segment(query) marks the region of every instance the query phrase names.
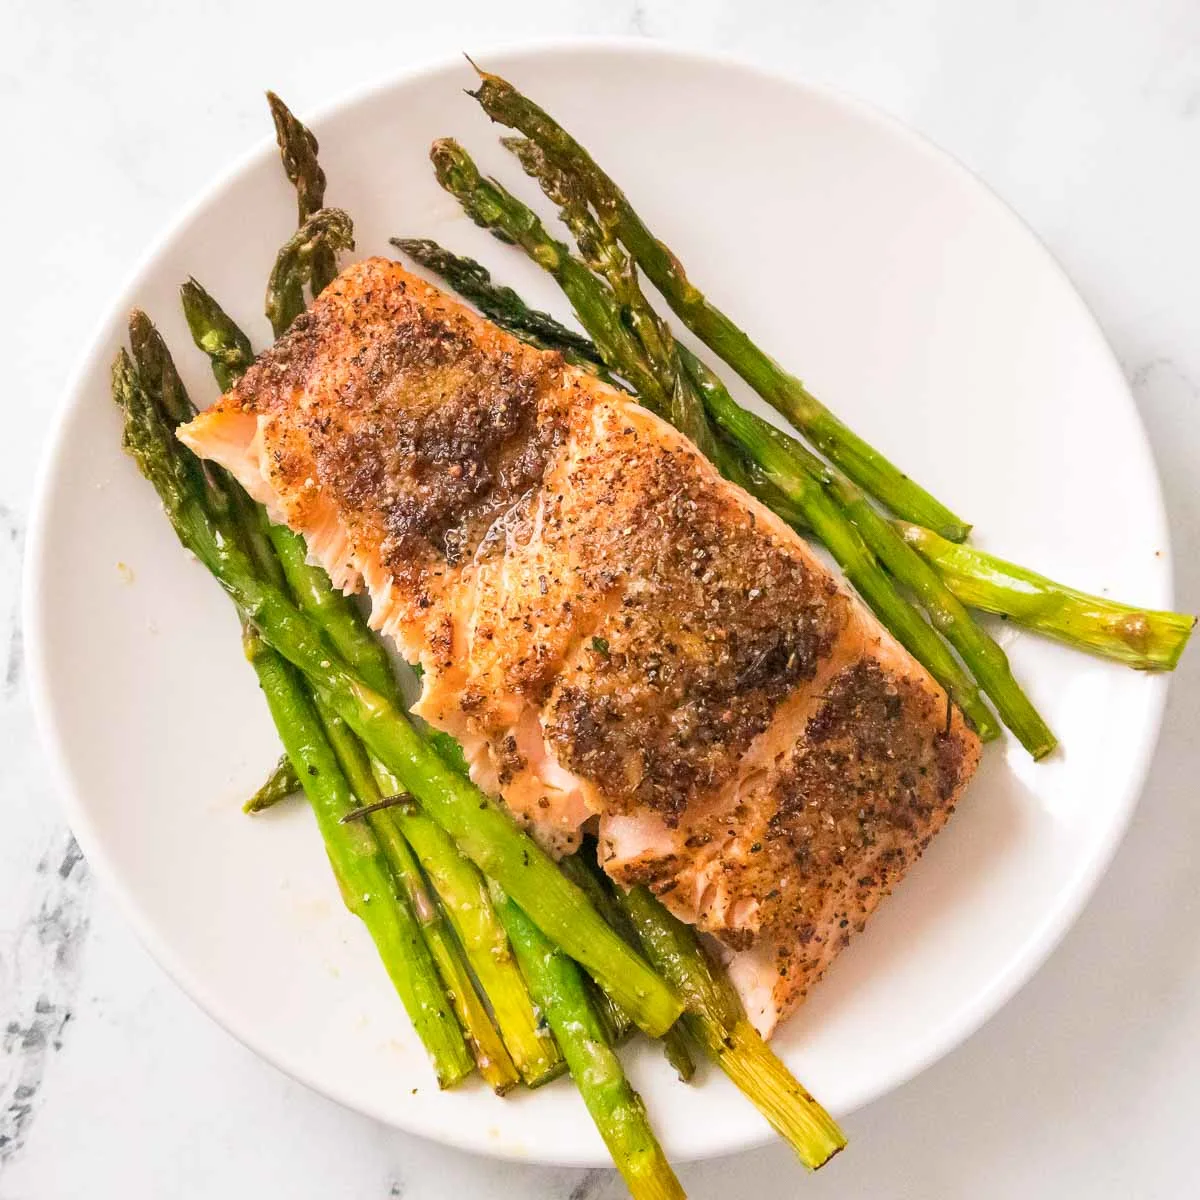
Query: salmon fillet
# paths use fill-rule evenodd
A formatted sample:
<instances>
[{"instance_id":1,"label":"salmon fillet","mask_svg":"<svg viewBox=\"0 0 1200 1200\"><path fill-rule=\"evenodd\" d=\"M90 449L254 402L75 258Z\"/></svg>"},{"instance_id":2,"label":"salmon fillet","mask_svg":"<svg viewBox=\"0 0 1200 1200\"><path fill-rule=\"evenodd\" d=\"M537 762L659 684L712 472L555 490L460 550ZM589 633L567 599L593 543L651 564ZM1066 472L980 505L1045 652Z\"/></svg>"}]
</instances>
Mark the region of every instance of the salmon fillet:
<instances>
[{"instance_id":1,"label":"salmon fillet","mask_svg":"<svg viewBox=\"0 0 1200 1200\"><path fill-rule=\"evenodd\" d=\"M945 694L789 527L715 471L685 438L620 391L509 335L391 261L372 258L348 268L219 402L179 432L192 450L227 467L272 516L301 533L338 588L369 594L372 624L424 671L416 713L461 741L473 777L556 854L575 849L585 823L596 817L605 870L622 885L647 884L678 916L720 940L751 1018L765 1034L798 1002L948 818L978 761L979 742Z\"/></svg>"}]
</instances>

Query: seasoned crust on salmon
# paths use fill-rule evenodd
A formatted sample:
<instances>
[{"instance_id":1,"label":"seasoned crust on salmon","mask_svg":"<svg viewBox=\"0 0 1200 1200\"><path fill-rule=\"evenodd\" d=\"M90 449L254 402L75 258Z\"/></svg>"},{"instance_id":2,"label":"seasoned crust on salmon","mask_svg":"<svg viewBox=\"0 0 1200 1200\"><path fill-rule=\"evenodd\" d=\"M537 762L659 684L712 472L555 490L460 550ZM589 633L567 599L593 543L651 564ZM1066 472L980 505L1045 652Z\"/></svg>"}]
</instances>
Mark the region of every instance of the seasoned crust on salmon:
<instances>
[{"instance_id":1,"label":"seasoned crust on salmon","mask_svg":"<svg viewBox=\"0 0 1200 1200\"><path fill-rule=\"evenodd\" d=\"M575 518L584 585L613 598L575 661L562 670L542 709L544 729L556 760L599 792L599 812L655 811L674 827L689 805L733 778L750 743L767 728L780 701L815 673L846 622L850 604L824 570L819 574L760 529L757 514L746 508L677 433L664 440L662 424L618 394L602 401L614 409L596 423L587 462L576 461L569 486L587 510ZM697 470L705 471L707 486L697 486Z\"/></svg>"},{"instance_id":2,"label":"seasoned crust on salmon","mask_svg":"<svg viewBox=\"0 0 1200 1200\"><path fill-rule=\"evenodd\" d=\"M271 514L299 531L340 588L369 592L372 623L424 668L419 714L461 740L475 781L494 793L553 850L571 850L585 821L599 813L606 869L622 883L647 882L673 910L736 950L732 971L762 1028L793 1006L947 818L978 759L978 741L942 691L789 528L718 474L679 433L609 385L511 337L391 261L371 259L348 268L224 398L180 432L192 449L229 467Z\"/></svg>"},{"instance_id":3,"label":"seasoned crust on salmon","mask_svg":"<svg viewBox=\"0 0 1200 1200\"><path fill-rule=\"evenodd\" d=\"M677 914L735 949L729 968L756 1026L769 1032L779 1017L794 1008L924 849L952 812L962 784L975 768L979 744L956 728L947 700L927 687L923 678L892 658L891 647L863 636L848 638L794 714L801 736L752 757L738 785L692 811L678 829L655 828L644 818L605 818L602 824L602 858L608 871L624 885L647 884Z\"/></svg>"}]
</instances>

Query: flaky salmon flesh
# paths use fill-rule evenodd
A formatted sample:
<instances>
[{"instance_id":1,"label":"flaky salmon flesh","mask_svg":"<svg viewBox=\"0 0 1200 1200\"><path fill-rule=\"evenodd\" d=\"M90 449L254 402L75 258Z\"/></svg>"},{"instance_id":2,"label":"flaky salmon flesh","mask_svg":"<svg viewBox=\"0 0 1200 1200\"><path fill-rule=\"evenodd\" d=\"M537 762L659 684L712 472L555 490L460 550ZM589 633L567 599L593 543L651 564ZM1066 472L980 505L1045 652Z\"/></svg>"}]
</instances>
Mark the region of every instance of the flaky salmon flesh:
<instances>
[{"instance_id":1,"label":"flaky salmon flesh","mask_svg":"<svg viewBox=\"0 0 1200 1200\"><path fill-rule=\"evenodd\" d=\"M272 517L299 532L338 588L369 595L372 625L424 670L417 714L461 741L473 777L556 855L574 851L586 823L595 822L604 868L620 885L647 884L677 916L719 939L750 1017L764 1034L793 1009L946 821L979 760L979 741L942 690L788 526L717 472L684 437L624 393L507 334L390 260L372 258L348 268L219 402L179 432L192 450L227 467Z\"/></svg>"}]
</instances>

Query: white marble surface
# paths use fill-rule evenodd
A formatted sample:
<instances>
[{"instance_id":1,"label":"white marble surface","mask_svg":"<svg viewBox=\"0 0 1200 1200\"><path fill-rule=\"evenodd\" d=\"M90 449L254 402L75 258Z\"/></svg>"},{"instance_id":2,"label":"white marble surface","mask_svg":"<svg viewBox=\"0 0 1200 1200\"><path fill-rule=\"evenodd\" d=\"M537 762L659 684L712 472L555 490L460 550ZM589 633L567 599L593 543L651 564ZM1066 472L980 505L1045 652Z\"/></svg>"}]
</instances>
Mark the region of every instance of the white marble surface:
<instances>
[{"instance_id":1,"label":"white marble surface","mask_svg":"<svg viewBox=\"0 0 1200 1200\"><path fill-rule=\"evenodd\" d=\"M9 286L0 291L6 381L0 467L0 1200L160 1197L521 1197L583 1200L624 1194L612 1173L541 1169L476 1160L382 1128L314 1095L265 1066L202 1015L153 965L79 859L44 771L24 693L17 597L23 532L37 457L68 373L115 284L190 196L265 131L261 87L273 85L301 111L422 57L536 35L629 33L722 50L855 92L904 119L961 158L1009 201L1050 245L1097 314L1127 370L1159 460L1171 512L1181 604L1200 605L1200 337L1200 10L1193 0L986 0L759 0L515 0L505 5L458 0L418 7L372 0L276 5L228 0L184 7L133 0L8 0L0 9L0 218ZM1078 926L1033 982L983 1031L916 1081L848 1121L855 1148L815 1179L805 1180L779 1147L681 1170L692 1197L1013 1197L1172 1197L1195 1194L1194 1117L1200 1109L1200 805L1196 798L1200 654L1193 653L1178 674L1157 759L1127 842Z\"/></svg>"}]
</instances>

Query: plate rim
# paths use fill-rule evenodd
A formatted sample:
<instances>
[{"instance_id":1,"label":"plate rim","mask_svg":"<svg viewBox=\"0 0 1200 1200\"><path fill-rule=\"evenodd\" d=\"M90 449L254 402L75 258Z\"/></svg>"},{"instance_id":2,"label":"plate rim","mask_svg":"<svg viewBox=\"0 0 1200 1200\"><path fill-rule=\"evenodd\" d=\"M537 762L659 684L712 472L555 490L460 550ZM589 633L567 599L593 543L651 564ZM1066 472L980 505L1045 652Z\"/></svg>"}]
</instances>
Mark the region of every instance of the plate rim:
<instances>
[{"instance_id":1,"label":"plate rim","mask_svg":"<svg viewBox=\"0 0 1200 1200\"><path fill-rule=\"evenodd\" d=\"M42 748L68 824L93 871L155 963L192 1002L237 1041L286 1076L352 1110L407 1133L485 1157L524 1163L583 1167L612 1165L606 1155L557 1152L542 1145L531 1151L475 1135L472 1125L398 1124L337 1087L311 1078L262 1047L157 933L137 897L99 849L101 841L68 761L50 694L47 632L42 617L48 530L57 462L65 449L69 427L104 362L114 318L136 294L171 242L233 183L275 151L275 139L268 134L237 155L158 230L101 313L54 410L35 474L22 567L21 606L28 694ZM1156 456L1130 384L1098 319L1042 236L970 167L895 115L840 88L759 64L732 53L697 49L663 39L582 35L484 40L472 57L534 60L578 53L670 59L698 67L742 74L815 97L879 127L971 183L973 195L1031 238L1094 334L1124 392L1152 471L1153 507L1162 530L1160 567L1166 606L1174 605L1175 585L1171 530ZM1125 837L1158 746L1171 674L1158 672L1147 689L1147 733L1121 805L1092 861L1075 876L1053 916L1031 931L1007 968L955 1016L953 1031L930 1041L912 1061L839 1116L844 1117L894 1092L975 1036L1040 970L1082 913ZM425 54L409 65L344 91L303 115L315 126L387 92L448 72L460 59L459 52ZM703 1150L671 1154L674 1162L698 1161L730 1155L767 1144L774 1136L764 1122L759 1133L711 1141Z\"/></svg>"}]
</instances>

